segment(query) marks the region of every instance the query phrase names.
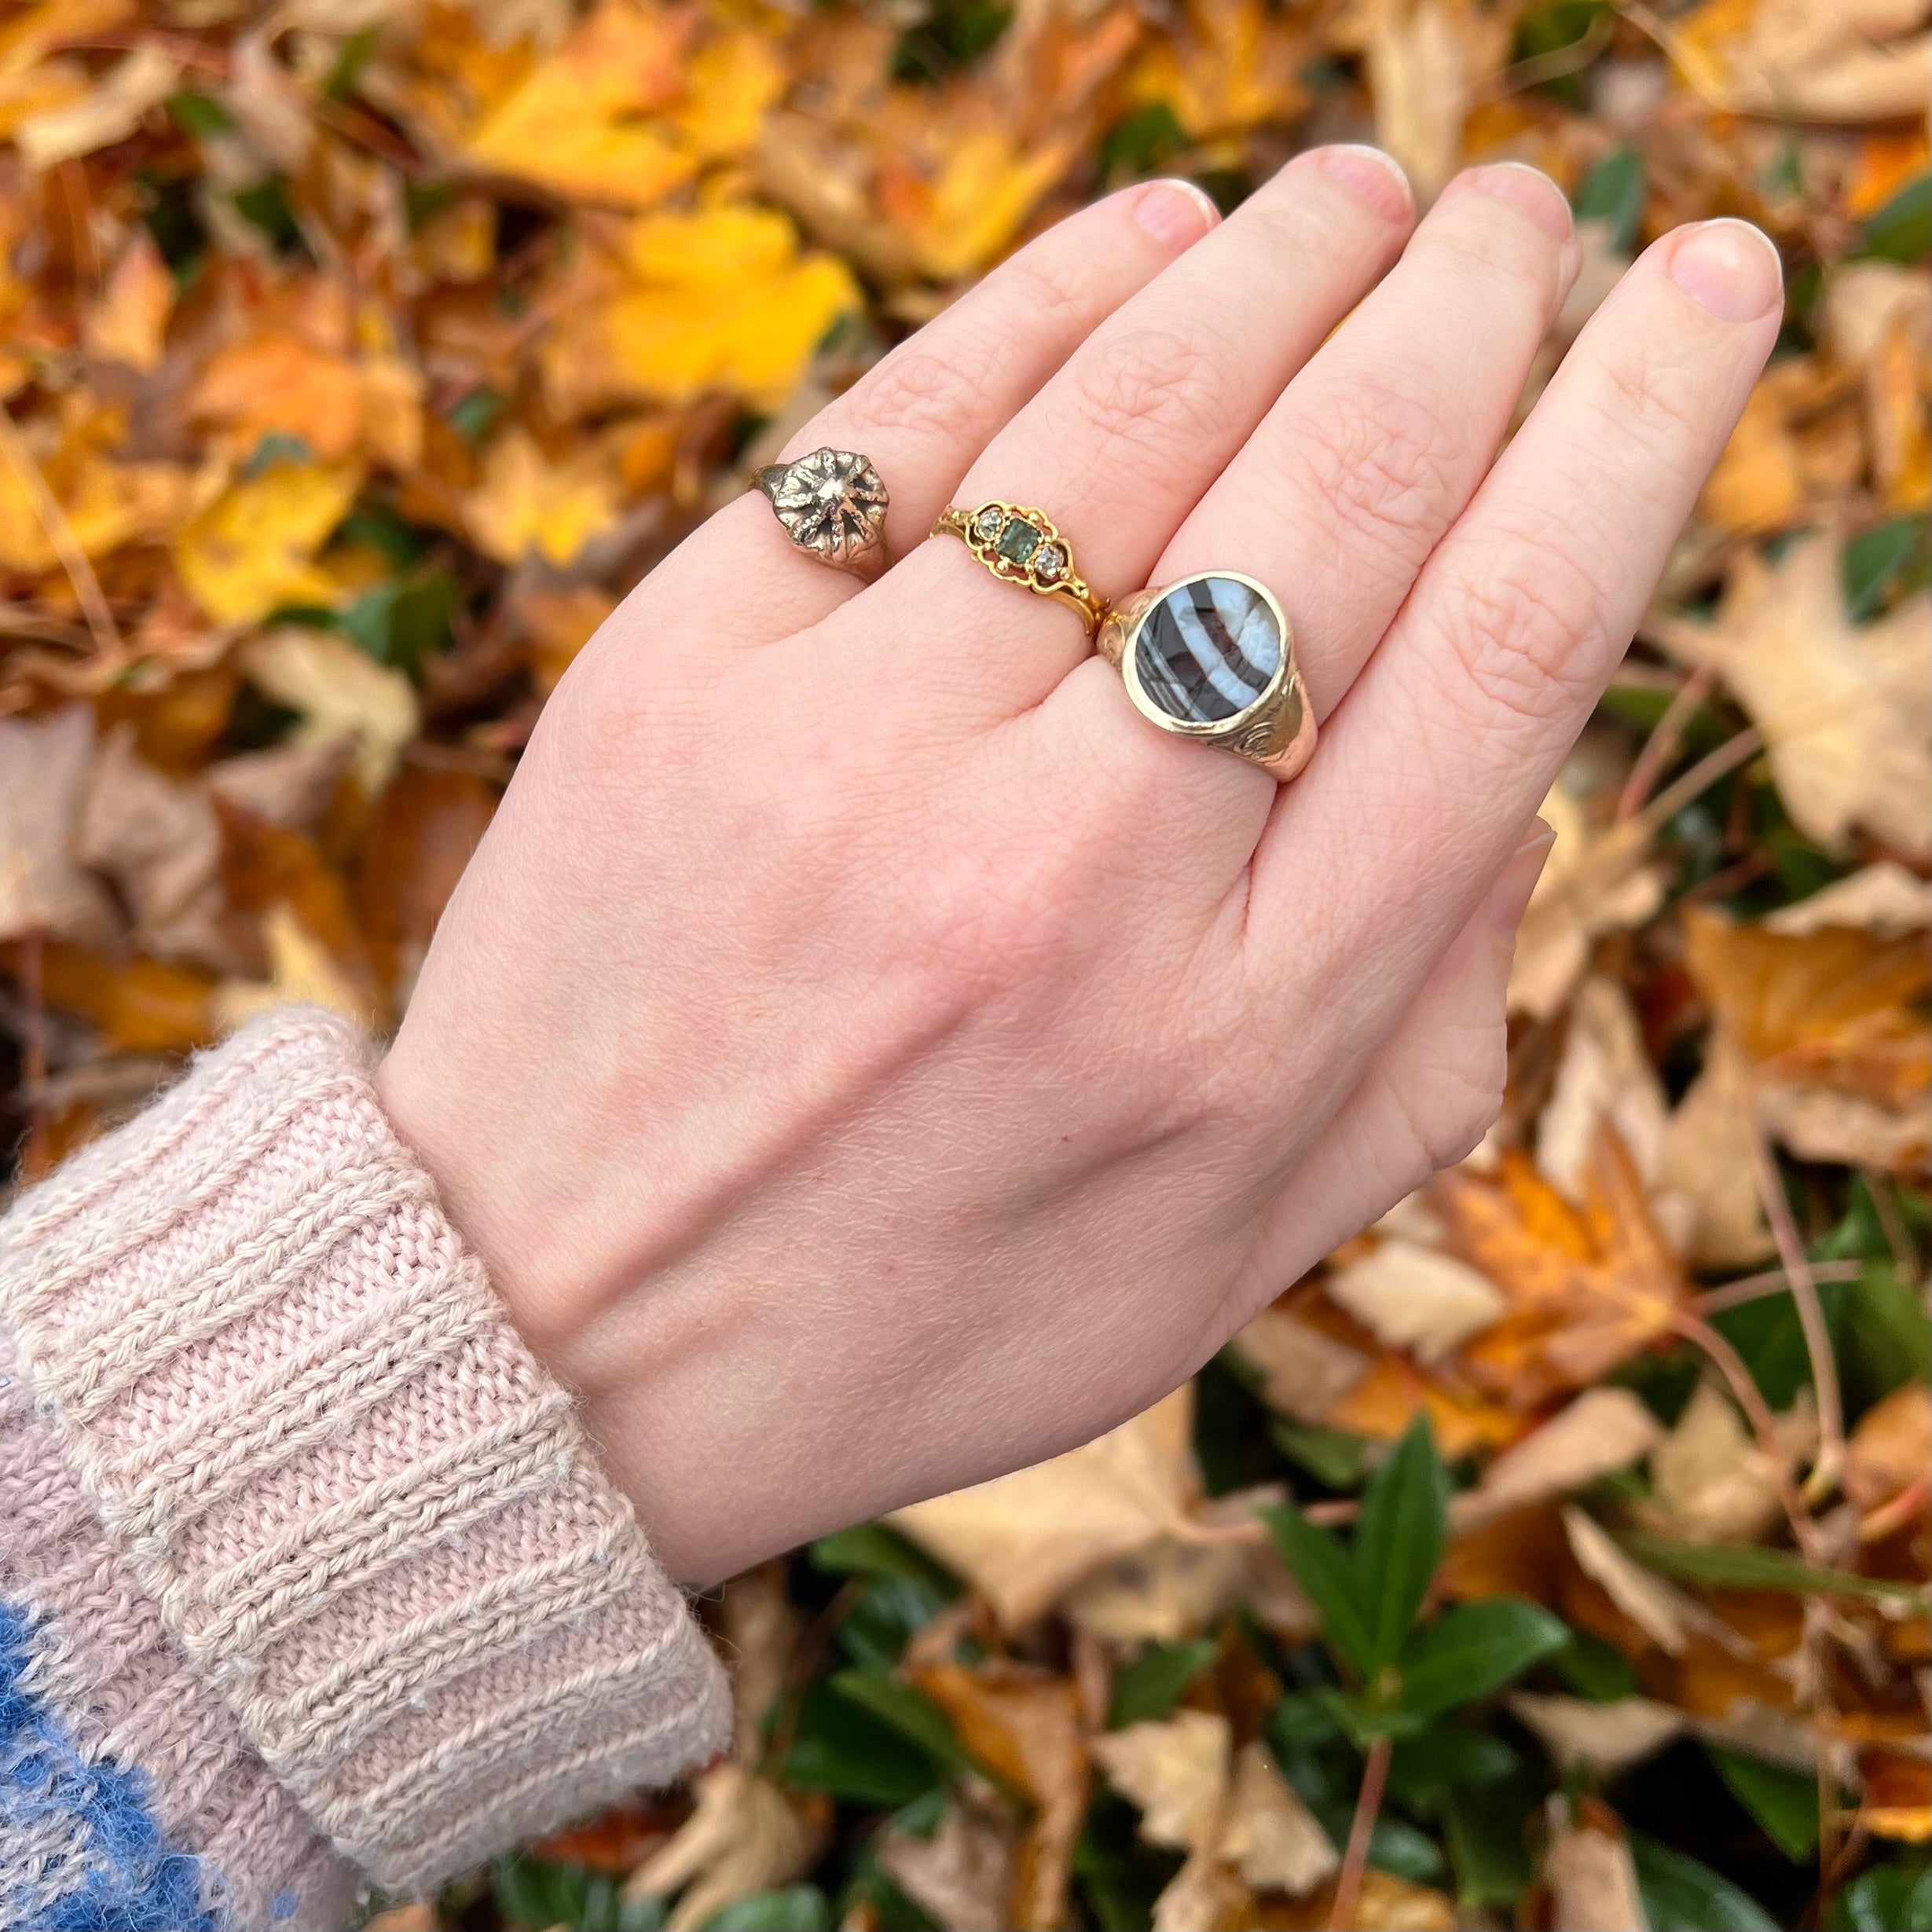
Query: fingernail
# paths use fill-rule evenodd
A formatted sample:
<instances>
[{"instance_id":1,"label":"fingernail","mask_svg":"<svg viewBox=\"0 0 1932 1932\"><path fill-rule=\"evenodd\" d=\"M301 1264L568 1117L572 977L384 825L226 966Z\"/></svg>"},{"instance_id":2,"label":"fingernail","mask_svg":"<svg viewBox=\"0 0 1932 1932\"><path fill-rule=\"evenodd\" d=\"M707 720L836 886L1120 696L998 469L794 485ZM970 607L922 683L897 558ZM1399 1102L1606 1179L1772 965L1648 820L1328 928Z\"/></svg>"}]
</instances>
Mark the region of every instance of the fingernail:
<instances>
[{"instance_id":1,"label":"fingernail","mask_svg":"<svg viewBox=\"0 0 1932 1932\"><path fill-rule=\"evenodd\" d=\"M1472 191L1510 203L1529 216L1553 238L1561 242L1570 238L1574 229L1571 203L1556 182L1546 174L1526 163L1505 160L1472 170L1451 182L1444 196Z\"/></svg>"},{"instance_id":2,"label":"fingernail","mask_svg":"<svg viewBox=\"0 0 1932 1932\"><path fill-rule=\"evenodd\" d=\"M1556 837L1555 830L1539 817L1502 869L1490 889L1489 909L1495 929L1505 937L1512 937L1528 906Z\"/></svg>"},{"instance_id":3,"label":"fingernail","mask_svg":"<svg viewBox=\"0 0 1932 1932\"><path fill-rule=\"evenodd\" d=\"M1392 222L1408 220L1415 211L1413 192L1405 171L1393 157L1373 146L1360 144L1337 144L1314 150L1313 162L1321 170L1367 202L1384 219Z\"/></svg>"},{"instance_id":4,"label":"fingernail","mask_svg":"<svg viewBox=\"0 0 1932 1932\"><path fill-rule=\"evenodd\" d=\"M1132 208L1135 220L1159 241L1178 252L1191 246L1219 224L1222 216L1210 196L1193 182L1177 177L1150 182L1138 192Z\"/></svg>"},{"instance_id":5,"label":"fingernail","mask_svg":"<svg viewBox=\"0 0 1932 1932\"><path fill-rule=\"evenodd\" d=\"M1782 299L1783 265L1775 244L1760 228L1731 217L1706 222L1683 232L1673 244L1668 268L1672 280L1703 306L1724 321L1740 324L1759 319Z\"/></svg>"}]
</instances>

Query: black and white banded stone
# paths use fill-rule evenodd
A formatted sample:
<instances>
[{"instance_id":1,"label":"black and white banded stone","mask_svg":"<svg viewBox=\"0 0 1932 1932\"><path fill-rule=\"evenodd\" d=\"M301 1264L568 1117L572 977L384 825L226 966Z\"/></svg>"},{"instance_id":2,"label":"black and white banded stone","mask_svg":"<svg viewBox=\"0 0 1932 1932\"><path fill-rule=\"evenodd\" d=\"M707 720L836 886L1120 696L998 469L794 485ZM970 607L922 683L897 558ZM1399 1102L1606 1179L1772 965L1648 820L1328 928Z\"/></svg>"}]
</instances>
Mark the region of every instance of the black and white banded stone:
<instances>
[{"instance_id":1,"label":"black and white banded stone","mask_svg":"<svg viewBox=\"0 0 1932 1932\"><path fill-rule=\"evenodd\" d=\"M1186 723L1212 724L1231 718L1254 704L1270 686L1281 662L1283 641L1279 625L1266 596L1252 586L1231 577L1208 574L1185 581L1170 591L1141 621L1135 640L1136 674L1143 693L1162 712Z\"/></svg>"}]
</instances>

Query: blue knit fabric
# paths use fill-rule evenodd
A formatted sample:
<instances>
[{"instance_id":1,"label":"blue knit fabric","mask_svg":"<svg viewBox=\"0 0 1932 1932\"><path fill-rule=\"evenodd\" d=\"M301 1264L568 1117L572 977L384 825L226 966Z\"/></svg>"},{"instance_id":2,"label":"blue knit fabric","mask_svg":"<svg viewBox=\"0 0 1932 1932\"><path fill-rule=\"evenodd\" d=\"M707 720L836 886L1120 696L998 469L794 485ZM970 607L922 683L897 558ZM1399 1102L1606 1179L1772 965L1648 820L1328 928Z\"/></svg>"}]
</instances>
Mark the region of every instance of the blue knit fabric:
<instances>
[{"instance_id":1,"label":"blue knit fabric","mask_svg":"<svg viewBox=\"0 0 1932 1932\"><path fill-rule=\"evenodd\" d=\"M0 1921L13 1932L219 1932L220 1921L203 1908L203 1863L169 1844L148 1803L145 1776L106 1762L90 1764L81 1756L64 1723L23 1682L31 1653L32 1625L17 1608L0 1601ZM82 1850L84 1877L53 1901L40 1901L29 1916L19 1916L27 1845L45 1843L50 1820L62 1842Z\"/></svg>"}]
</instances>

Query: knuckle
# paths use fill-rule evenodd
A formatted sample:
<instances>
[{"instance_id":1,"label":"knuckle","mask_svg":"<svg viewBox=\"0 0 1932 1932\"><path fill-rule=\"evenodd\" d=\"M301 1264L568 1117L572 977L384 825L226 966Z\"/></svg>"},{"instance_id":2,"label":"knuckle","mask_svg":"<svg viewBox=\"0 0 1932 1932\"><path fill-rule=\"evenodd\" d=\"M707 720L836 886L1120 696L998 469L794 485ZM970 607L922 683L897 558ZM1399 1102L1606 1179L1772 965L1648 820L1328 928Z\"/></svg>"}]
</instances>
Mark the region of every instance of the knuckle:
<instances>
[{"instance_id":1,"label":"knuckle","mask_svg":"<svg viewBox=\"0 0 1932 1932\"><path fill-rule=\"evenodd\" d=\"M970 355L956 357L933 354L915 339L879 364L853 399L865 416L874 423L889 423L918 437L953 432L972 416L981 386L971 372L979 365Z\"/></svg>"},{"instance_id":2,"label":"knuckle","mask_svg":"<svg viewBox=\"0 0 1932 1932\"><path fill-rule=\"evenodd\" d=\"M1618 354L1589 361L1578 372L1581 400L1589 420L1605 437L1635 442L1661 461L1670 461L1671 453L1701 442L1710 402L1708 385L1701 385L1666 346L1639 336L1621 346Z\"/></svg>"},{"instance_id":3,"label":"knuckle","mask_svg":"<svg viewBox=\"0 0 1932 1932\"><path fill-rule=\"evenodd\" d=\"M1418 395L1373 379L1360 380L1358 371L1325 400L1319 416L1297 438L1297 458L1306 466L1314 493L1340 524L1345 539L1360 540L1373 555L1380 552L1394 533L1422 540L1432 539L1445 516L1445 478L1457 473L1462 442L1440 409Z\"/></svg>"},{"instance_id":4,"label":"knuckle","mask_svg":"<svg viewBox=\"0 0 1932 1932\"><path fill-rule=\"evenodd\" d=\"M1229 423L1222 358L1200 343L1166 329L1141 327L1107 331L1091 340L1071 371L1069 404L1083 441L1105 445L1113 460L1124 450L1165 453L1194 444L1217 447Z\"/></svg>"},{"instance_id":5,"label":"knuckle","mask_svg":"<svg viewBox=\"0 0 1932 1932\"><path fill-rule=\"evenodd\" d=\"M1488 288L1502 278L1543 298L1553 288L1560 244L1529 219L1513 210L1506 214L1501 205L1487 194L1458 195L1428 235L1428 244L1455 271Z\"/></svg>"},{"instance_id":6,"label":"knuckle","mask_svg":"<svg viewBox=\"0 0 1932 1932\"><path fill-rule=\"evenodd\" d=\"M1578 558L1576 531L1570 530L1520 530L1504 533L1456 564L1444 591L1443 628L1449 649L1428 657L1439 667L1450 704L1475 709L1486 724L1502 718L1536 728L1564 714L1589 687L1589 671L1600 654L1589 647L1601 629L1608 592Z\"/></svg>"}]
</instances>

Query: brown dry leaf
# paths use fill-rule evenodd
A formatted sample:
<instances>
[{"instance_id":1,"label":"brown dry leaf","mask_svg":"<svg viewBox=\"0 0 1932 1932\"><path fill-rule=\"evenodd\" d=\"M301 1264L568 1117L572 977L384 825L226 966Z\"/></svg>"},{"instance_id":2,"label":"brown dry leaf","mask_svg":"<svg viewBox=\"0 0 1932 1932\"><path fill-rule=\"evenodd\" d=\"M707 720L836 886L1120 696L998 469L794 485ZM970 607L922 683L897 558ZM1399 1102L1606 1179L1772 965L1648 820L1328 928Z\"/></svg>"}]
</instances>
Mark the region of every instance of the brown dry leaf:
<instances>
[{"instance_id":1,"label":"brown dry leaf","mask_svg":"<svg viewBox=\"0 0 1932 1932\"><path fill-rule=\"evenodd\" d=\"M1932 854L1932 599L1922 593L1872 624L1855 626L1846 615L1839 575L1839 543L1828 532L1801 536L1773 563L1747 549L1738 555L1714 622L1667 618L1653 622L1651 633L1687 662L1714 664L1765 736L1772 772L1794 823L1817 845L1837 848L1859 828L1902 853Z\"/></svg>"},{"instance_id":2,"label":"brown dry leaf","mask_svg":"<svg viewBox=\"0 0 1932 1932\"><path fill-rule=\"evenodd\" d=\"M1505 1154L1493 1177L1457 1169L1438 1178L1431 1199L1446 1223L1450 1244L1504 1290L1510 1311L1461 1351L1460 1365L1478 1384L1524 1410L1593 1380L1638 1351L1671 1333L1688 1289L1680 1263L1653 1224L1640 1179L1613 1130L1600 1136L1586 1181L1585 1205L1575 1208L1513 1150Z\"/></svg>"},{"instance_id":3,"label":"brown dry leaf","mask_svg":"<svg viewBox=\"0 0 1932 1932\"><path fill-rule=\"evenodd\" d=\"M1923 32L1923 11L1908 0L1847 0L1844 5L1819 5L1815 0L1761 0L1741 7L1736 0L1704 0L1699 9L1678 21L1666 42L1690 83L1708 98L1733 111L1810 120L1864 123L1921 113L1932 78L1932 38Z\"/></svg>"},{"instance_id":4,"label":"brown dry leaf","mask_svg":"<svg viewBox=\"0 0 1932 1932\"><path fill-rule=\"evenodd\" d=\"M1178 1641L1203 1633L1238 1604L1268 1632L1287 1642L1305 1641L1318 1627L1313 1607L1268 1540L1219 1534L1253 1527L1259 1508L1281 1501L1281 1489L1272 1485L1231 1494L1201 1505L1193 1513L1187 1534L1165 1534L1105 1565L1065 1593L1059 1611L1076 1628L1118 1645Z\"/></svg>"},{"instance_id":5,"label":"brown dry leaf","mask_svg":"<svg viewBox=\"0 0 1932 1932\"><path fill-rule=\"evenodd\" d=\"M1663 874L1651 860L1648 841L1635 822L1615 824L1603 822L1582 761L1575 760L1544 801L1541 815L1557 834L1518 933L1508 996L1509 1011L1546 1021L1560 1011L1585 970L1592 944L1600 935L1641 925L1655 913L1663 898Z\"/></svg>"},{"instance_id":6,"label":"brown dry leaf","mask_svg":"<svg viewBox=\"0 0 1932 1932\"><path fill-rule=\"evenodd\" d=\"M1693 1628L1708 1627L1712 1619L1688 1594L1637 1563L1586 1512L1573 1505L1565 1505L1561 1517L1571 1549L1582 1571L1604 1588L1618 1608L1662 1649L1674 1657L1685 1653Z\"/></svg>"},{"instance_id":7,"label":"brown dry leaf","mask_svg":"<svg viewBox=\"0 0 1932 1932\"><path fill-rule=\"evenodd\" d=\"M1222 1860L1207 1852L1190 1855L1155 1900L1151 1918L1151 1932L1195 1932L1202 1927L1229 1929L1229 1932L1248 1932L1261 1923L1256 1901L1245 1883Z\"/></svg>"},{"instance_id":8,"label":"brown dry leaf","mask_svg":"<svg viewBox=\"0 0 1932 1932\"><path fill-rule=\"evenodd\" d=\"M1151 1844L1186 1851L1203 1851L1218 1842L1230 1786L1232 1732L1225 1717L1184 1708L1164 1721L1138 1723L1094 1739L1089 1750L1111 1784L1141 1810L1140 1833Z\"/></svg>"},{"instance_id":9,"label":"brown dry leaf","mask_svg":"<svg viewBox=\"0 0 1932 1932\"><path fill-rule=\"evenodd\" d=\"M1462 1923L1453 1901L1442 1892L1400 1879L1372 1865L1364 1872L1355 1916L1351 1921L1352 1932L1456 1932ZM1302 1901L1284 1905L1269 1901L1260 1922L1270 1932L1322 1932L1333 1923L1335 1887L1331 1884Z\"/></svg>"},{"instance_id":10,"label":"brown dry leaf","mask_svg":"<svg viewBox=\"0 0 1932 1932\"><path fill-rule=\"evenodd\" d=\"M1754 1542L1764 1540L1783 1516L1778 1472L1771 1465L1730 1400L1713 1382L1701 1380L1672 1431L1651 1453L1652 1493L1635 1506L1640 1521L1657 1534L1697 1542ZM1778 1432L1789 1466L1811 1452L1817 1443L1817 1424L1807 1390L1802 1403L1780 1420Z\"/></svg>"},{"instance_id":11,"label":"brown dry leaf","mask_svg":"<svg viewBox=\"0 0 1932 1932\"><path fill-rule=\"evenodd\" d=\"M1932 885L1894 861L1883 860L1841 878L1803 899L1777 908L1762 922L1765 930L1789 935L1806 935L1831 926L1853 928L1884 939L1897 939L1932 927Z\"/></svg>"},{"instance_id":12,"label":"brown dry leaf","mask_svg":"<svg viewBox=\"0 0 1932 1932\"><path fill-rule=\"evenodd\" d=\"M1826 926L1799 935L1777 933L1693 907L1685 914L1686 965L1751 1069L1761 1122L1802 1156L1886 1166L1906 1164L1927 1146L1924 1095L1932 1083L1932 1050L1916 1006L1932 982L1932 951L1923 933L1890 940L1850 927Z\"/></svg>"},{"instance_id":13,"label":"brown dry leaf","mask_svg":"<svg viewBox=\"0 0 1932 1932\"><path fill-rule=\"evenodd\" d=\"M1329 1336L1278 1303L1262 1310L1233 1339L1233 1347L1261 1374L1263 1398L1270 1409L1311 1425L1321 1425L1369 1372L1370 1356Z\"/></svg>"},{"instance_id":14,"label":"brown dry leaf","mask_svg":"<svg viewBox=\"0 0 1932 1932\"><path fill-rule=\"evenodd\" d=\"M1556 1415L1494 1459L1476 1489L1462 1492L1452 1499L1452 1520L1458 1530L1466 1530L1507 1512L1563 1497L1635 1463L1659 1445L1664 1432L1654 1417L1633 1392L1621 1388L1597 1388L1586 1390Z\"/></svg>"},{"instance_id":15,"label":"brown dry leaf","mask_svg":"<svg viewBox=\"0 0 1932 1932\"><path fill-rule=\"evenodd\" d=\"M1861 1417L1850 1440L1841 1479L1845 1495L1868 1516L1915 1485L1923 1484L1932 1466L1932 1392L1923 1384L1906 1384L1876 1404Z\"/></svg>"},{"instance_id":16,"label":"brown dry leaf","mask_svg":"<svg viewBox=\"0 0 1932 1932\"><path fill-rule=\"evenodd\" d=\"M589 585L570 585L554 588L521 588L514 593L511 605L518 623L529 640L533 678L541 695L548 696L570 664L617 607L608 593Z\"/></svg>"},{"instance_id":17,"label":"brown dry leaf","mask_svg":"<svg viewBox=\"0 0 1932 1932\"><path fill-rule=\"evenodd\" d=\"M696 1809L672 1839L635 1872L621 1889L625 1901L680 1894L665 1922L669 1932L693 1932L736 1901L789 1884L810 1868L824 1839L825 1820L816 1810L794 1800L739 1762L718 1764L695 1779Z\"/></svg>"},{"instance_id":18,"label":"brown dry leaf","mask_svg":"<svg viewBox=\"0 0 1932 1932\"><path fill-rule=\"evenodd\" d=\"M1748 1065L1726 1030L1716 1029L1707 1041L1703 1069L1670 1116L1665 1130L1658 1179L1685 1208L1682 1252L1695 1268L1732 1270L1754 1267L1776 1251L1756 1176L1755 1092Z\"/></svg>"},{"instance_id":19,"label":"brown dry leaf","mask_svg":"<svg viewBox=\"0 0 1932 1932\"><path fill-rule=\"evenodd\" d=\"M1010 1821L995 1814L992 1806L960 1795L949 1804L932 1835L923 1839L896 1824L889 1825L877 1841L878 1862L908 1897L945 1932L1004 1932L1015 1852L1014 1834Z\"/></svg>"},{"instance_id":20,"label":"brown dry leaf","mask_svg":"<svg viewBox=\"0 0 1932 1932\"><path fill-rule=\"evenodd\" d=\"M181 72L177 61L157 46L145 42L130 52L79 99L28 116L13 130L13 139L30 168L46 170L124 140L136 130L145 115L177 90Z\"/></svg>"},{"instance_id":21,"label":"brown dry leaf","mask_svg":"<svg viewBox=\"0 0 1932 1932\"><path fill-rule=\"evenodd\" d=\"M378 1021L366 989L355 981L288 904L278 903L268 909L262 919L262 934L271 975L266 982L233 978L225 981L214 991L211 1010L216 1028L224 1034L234 1032L263 1014L291 1004L313 1004L336 1012L361 1026L372 1028Z\"/></svg>"},{"instance_id":22,"label":"brown dry leaf","mask_svg":"<svg viewBox=\"0 0 1932 1932\"><path fill-rule=\"evenodd\" d=\"M439 1932L441 1922L433 1901L423 1901L376 1915L365 1922L364 1932Z\"/></svg>"},{"instance_id":23,"label":"brown dry leaf","mask_svg":"<svg viewBox=\"0 0 1932 1932\"><path fill-rule=\"evenodd\" d=\"M220 931L225 896L220 874L221 834L215 810L205 788L167 779L138 757L133 725L123 723L105 736L97 754L78 830L76 852L86 864L113 881L133 916L134 944L156 958L232 972L236 965L233 943Z\"/></svg>"},{"instance_id":24,"label":"brown dry leaf","mask_svg":"<svg viewBox=\"0 0 1932 1932\"><path fill-rule=\"evenodd\" d=\"M343 779L355 760L358 737L354 730L346 728L332 735L294 736L258 752L237 753L207 767L206 780L210 794L232 808L266 824L312 834L337 793Z\"/></svg>"},{"instance_id":25,"label":"brown dry leaf","mask_svg":"<svg viewBox=\"0 0 1932 1932\"><path fill-rule=\"evenodd\" d=\"M1191 1455L1192 1389L1186 1387L1100 1439L1043 1465L896 1512L890 1521L981 1593L1007 1630L1021 1630L1055 1603L1070 1586L1113 1560L1142 1548L1183 1520L1199 1491Z\"/></svg>"},{"instance_id":26,"label":"brown dry leaf","mask_svg":"<svg viewBox=\"0 0 1932 1932\"><path fill-rule=\"evenodd\" d=\"M801 1637L801 1620L789 1600L783 1564L769 1564L731 1581L726 1589L718 1619L731 1671L735 1723L735 1748L748 1762L754 1761L765 1734L765 1725L786 1687Z\"/></svg>"},{"instance_id":27,"label":"brown dry leaf","mask_svg":"<svg viewBox=\"0 0 1932 1932\"><path fill-rule=\"evenodd\" d=\"M1553 1924L1564 1928L1589 1928L1590 1932L1650 1932L1650 1925L1638 1885L1628 1839L1615 1818L1599 1801L1587 1801L1573 1816L1569 1799L1558 1793L1549 1800L1549 1842L1545 1857L1544 1876L1551 1892Z\"/></svg>"},{"instance_id":28,"label":"brown dry leaf","mask_svg":"<svg viewBox=\"0 0 1932 1932\"><path fill-rule=\"evenodd\" d=\"M1425 204L1443 188L1462 157L1464 124L1483 86L1499 71L1509 57L1512 22L1509 9L1484 5L1482 0L1360 0L1366 17L1366 51L1375 108L1377 143L1401 162Z\"/></svg>"},{"instance_id":29,"label":"brown dry leaf","mask_svg":"<svg viewBox=\"0 0 1932 1932\"><path fill-rule=\"evenodd\" d=\"M1628 996L1615 980L1597 974L1582 981L1571 1002L1563 1050L1552 1090L1538 1118L1535 1146L1538 1170L1573 1202L1582 1203L1591 1157L1606 1123L1613 1128L1641 1176L1654 1187L1659 1175L1666 1135L1667 1105L1662 1083L1652 1065L1640 1020Z\"/></svg>"},{"instance_id":30,"label":"brown dry leaf","mask_svg":"<svg viewBox=\"0 0 1932 1932\"><path fill-rule=\"evenodd\" d=\"M1767 378L1758 384L1699 500L1703 517L1723 529L1740 534L1784 530L1798 519L1805 508L1806 493L1802 451L1790 423L1787 401L1778 380Z\"/></svg>"},{"instance_id":31,"label":"brown dry leaf","mask_svg":"<svg viewBox=\"0 0 1932 1932\"><path fill-rule=\"evenodd\" d=\"M33 933L90 944L101 944L115 937L116 922L103 887L78 863L77 838L93 753L93 720L86 707L73 704L43 720L0 720L0 940Z\"/></svg>"},{"instance_id":32,"label":"brown dry leaf","mask_svg":"<svg viewBox=\"0 0 1932 1932\"><path fill-rule=\"evenodd\" d=\"M1340 1865L1338 1851L1320 1824L1282 1776L1263 1744L1251 1741L1237 1756L1219 1845L1219 1855L1237 1869L1248 1886L1257 1891L1279 1891L1299 1897L1332 1877Z\"/></svg>"},{"instance_id":33,"label":"brown dry leaf","mask_svg":"<svg viewBox=\"0 0 1932 1932\"><path fill-rule=\"evenodd\" d=\"M977 1671L947 1663L914 1670L911 1681L951 1716L964 1748L977 1760L1031 1799L1036 1809L1018 1848L1004 1924L1012 1932L1052 1932L1065 1918L1073 1853L1085 1817L1091 1780L1081 1734L1078 1692L1070 1682L1014 1666L989 1665Z\"/></svg>"},{"instance_id":34,"label":"brown dry leaf","mask_svg":"<svg viewBox=\"0 0 1932 1932\"><path fill-rule=\"evenodd\" d=\"M1498 1318L1506 1307L1505 1298L1483 1275L1451 1256L1407 1240L1382 1240L1367 1254L1330 1270L1322 1281L1323 1291L1390 1347L1407 1350L1424 1362L1437 1362Z\"/></svg>"},{"instance_id":35,"label":"brown dry leaf","mask_svg":"<svg viewBox=\"0 0 1932 1932\"><path fill-rule=\"evenodd\" d=\"M1654 1754L1684 1732L1685 1714L1672 1705L1637 1696L1601 1703L1573 1697L1516 1692L1507 1699L1511 1711L1541 1740L1560 1769L1582 1766L1607 1779Z\"/></svg>"},{"instance_id":36,"label":"brown dry leaf","mask_svg":"<svg viewBox=\"0 0 1932 1932\"><path fill-rule=\"evenodd\" d=\"M155 369L163 357L166 328L177 297L175 281L148 229L138 228L117 261L100 302L87 312L83 339L90 355L123 363L144 373Z\"/></svg>"},{"instance_id":37,"label":"brown dry leaf","mask_svg":"<svg viewBox=\"0 0 1932 1932\"><path fill-rule=\"evenodd\" d=\"M379 665L337 632L288 625L260 635L243 648L239 660L250 682L266 696L301 713L297 741L314 746L332 746L350 737L357 746L356 772L365 792L372 797L381 790L404 746L416 735L420 719L414 690L405 676Z\"/></svg>"}]
</instances>

